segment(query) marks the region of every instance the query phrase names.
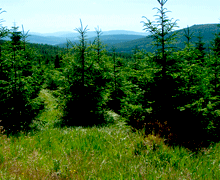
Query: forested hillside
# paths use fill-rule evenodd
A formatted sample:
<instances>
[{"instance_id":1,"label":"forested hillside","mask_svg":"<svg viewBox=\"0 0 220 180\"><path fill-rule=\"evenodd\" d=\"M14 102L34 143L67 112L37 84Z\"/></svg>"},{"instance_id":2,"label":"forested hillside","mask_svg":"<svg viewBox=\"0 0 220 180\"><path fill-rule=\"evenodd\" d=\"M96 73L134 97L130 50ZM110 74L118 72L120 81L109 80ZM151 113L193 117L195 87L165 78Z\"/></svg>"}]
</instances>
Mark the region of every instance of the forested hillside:
<instances>
[{"instance_id":1,"label":"forested hillside","mask_svg":"<svg viewBox=\"0 0 220 180\"><path fill-rule=\"evenodd\" d=\"M176 46L179 50L184 48L185 47L185 43L184 43L186 40L184 35L188 29L191 35L192 33L192 36L190 40L192 44L194 44L198 41L198 37L199 37L203 38L201 39L204 44L204 46L208 52L212 45L210 44L212 39L214 39L215 33L217 33L220 31L216 24L205 24L203 25L194 25L190 27L187 27L183 29L175 31L174 32L178 34L176 41L175 48ZM153 39L149 37L151 36L146 36L145 38L137 39L124 43L114 44L116 45L114 45L117 50L117 52L124 52L131 53L134 48L137 47L140 49L143 49L147 51L147 52L151 52L155 51L156 48L152 46L152 41ZM173 32L169 32L172 34Z\"/></svg>"},{"instance_id":2,"label":"forested hillside","mask_svg":"<svg viewBox=\"0 0 220 180\"><path fill-rule=\"evenodd\" d=\"M81 26L75 29L79 36L78 43L67 42L65 49L48 45L27 43L28 33L20 32L16 26L9 30L5 27L0 28L0 38L8 37L11 41L1 40L0 51L0 124L4 137L15 137L21 132L28 133L42 130L42 134L36 137L36 146L43 146L41 143L50 148L56 143L58 149L53 151L60 155L65 150L63 157L66 163L76 159L78 155L71 155L77 152L81 157L82 153L88 152L93 148L98 151L106 152L108 148L113 149L126 140L126 144L110 155L119 161L127 162L126 158L137 157L146 159L146 153L151 157L155 167L160 168L159 172L172 170L173 176L177 172L181 176L181 166L189 168L186 164L188 156L185 150L175 150L179 160L183 155L185 162L179 161L172 156L173 152L166 150L165 156L160 148L181 146L195 152L219 142L220 138L220 44L220 25L197 25L178 31L172 31L177 26L177 22L166 17L164 8L166 1L158 1L161 6L157 9L160 19L154 23L146 18L143 24L144 29L151 34L151 38L140 39L116 45L107 51L102 40L102 31L96 27L96 37L91 44L86 38L88 26L84 27L81 20ZM117 113L121 118L121 124L125 124L135 131L141 129L144 138L151 134L163 139L163 144L157 145L153 139L149 149L146 141L127 141L133 139L132 135L119 134L127 130L112 131L118 135L113 135L105 129L94 130L92 136L86 135L87 127L109 127L115 120L109 120L109 112ZM62 136L69 140L66 134L71 134L71 142L74 138L85 137L81 142L88 145L79 144L78 149L71 146L67 151L62 144ZM54 110L60 117L51 121L50 127L50 133L40 126L46 126L48 120L43 118L43 113ZM66 170L61 171L60 161L54 159L52 171L63 173L65 171L65 177L77 178L78 176ZM0 169L7 165L0 150ZM215 165L215 174L208 172L209 176L215 178L219 172L218 165ZM100 166L110 159L107 157L99 163L95 170L101 170ZM110 138L119 137L116 144L109 144ZM89 145L89 139L100 139L100 142ZM116 53L120 51L132 51L129 55ZM90 178L79 170L79 177ZM73 132L66 127L77 127L81 127ZM144 178L148 175L142 172L142 175L138 174L138 178ZM59 140L51 140L51 131L54 138L59 136ZM66 129L60 133L52 128ZM99 158L93 158L94 153L90 158L90 163ZM124 160L119 152L123 151L125 149ZM51 102L45 102L46 98L52 98ZM133 167L135 173L141 173L137 169ZM101 131L105 131L105 139L102 135ZM104 149L99 144L107 144ZM134 38L130 35L123 35L127 37ZM120 167L114 160L115 166ZM127 168L125 174L129 175ZM154 49L150 50L153 43ZM154 157L154 152L159 153ZM218 159L215 164L220 164ZM81 132L80 128L86 128ZM86 149L87 145L92 148ZM9 155L6 160L10 161ZM146 168L148 163L145 159ZM4 153L8 152L4 148ZM31 173L26 178L31 177ZM155 173L151 177L156 177Z\"/></svg>"}]
</instances>

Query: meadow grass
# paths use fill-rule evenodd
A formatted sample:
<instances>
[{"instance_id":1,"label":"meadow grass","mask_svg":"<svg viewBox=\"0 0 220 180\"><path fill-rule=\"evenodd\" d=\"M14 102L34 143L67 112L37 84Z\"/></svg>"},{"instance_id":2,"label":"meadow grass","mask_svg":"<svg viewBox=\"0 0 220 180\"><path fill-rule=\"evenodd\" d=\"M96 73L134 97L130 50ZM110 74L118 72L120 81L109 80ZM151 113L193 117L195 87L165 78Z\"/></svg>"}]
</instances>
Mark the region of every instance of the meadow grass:
<instances>
[{"instance_id":1,"label":"meadow grass","mask_svg":"<svg viewBox=\"0 0 220 180\"><path fill-rule=\"evenodd\" d=\"M12 136L0 135L0 179L4 180L19 179L76 179L171 179L220 179L220 143L212 145L211 147L204 149L199 153L195 154L185 148L179 147L169 147L165 145L163 139L153 135L144 136L142 131L132 132L131 128L117 118L115 123L107 126L82 128L84 127L58 128L53 127L53 119L59 119L62 113L60 109L57 109L57 102L49 91L42 91L41 96L45 98L47 106L44 112L38 117L40 122L42 119L46 122L41 124L42 128L38 131L26 134L21 132L18 136Z\"/></svg>"}]
</instances>

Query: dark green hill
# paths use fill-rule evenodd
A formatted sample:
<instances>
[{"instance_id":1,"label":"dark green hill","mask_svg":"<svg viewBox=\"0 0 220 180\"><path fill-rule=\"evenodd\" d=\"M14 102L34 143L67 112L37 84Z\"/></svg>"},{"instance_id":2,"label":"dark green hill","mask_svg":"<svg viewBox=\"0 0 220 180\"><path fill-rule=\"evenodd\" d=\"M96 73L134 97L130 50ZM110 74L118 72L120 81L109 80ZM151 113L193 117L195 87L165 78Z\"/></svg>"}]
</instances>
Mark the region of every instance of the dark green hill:
<instances>
[{"instance_id":1,"label":"dark green hill","mask_svg":"<svg viewBox=\"0 0 220 180\"><path fill-rule=\"evenodd\" d=\"M220 28L217 27L217 24L204 24L200 25L194 25L190 27L189 26L190 32L190 33L193 32L193 38L191 39L191 43L196 43L194 42L198 41L199 32L201 32L201 36L203 37L203 42L205 43L205 47L207 48L211 46L210 41L212 41L214 38L214 34L220 31ZM133 40L125 43L119 43L114 45L116 49L117 52L126 52L130 53L136 46L142 49L152 52L154 48L153 47L151 44L152 42L152 38L150 38L147 36L148 37ZM181 48L185 47L184 41L185 43L186 39L183 35L184 35L184 29L178 30L177 29L178 35L177 42L175 46L179 48Z\"/></svg>"},{"instance_id":2,"label":"dark green hill","mask_svg":"<svg viewBox=\"0 0 220 180\"><path fill-rule=\"evenodd\" d=\"M101 36L101 39L104 44L111 45L118 43L126 42L129 41L145 37L141 35L131 35L121 34L117 34L115 35L105 35ZM96 38L90 38L89 40L93 41Z\"/></svg>"}]
</instances>

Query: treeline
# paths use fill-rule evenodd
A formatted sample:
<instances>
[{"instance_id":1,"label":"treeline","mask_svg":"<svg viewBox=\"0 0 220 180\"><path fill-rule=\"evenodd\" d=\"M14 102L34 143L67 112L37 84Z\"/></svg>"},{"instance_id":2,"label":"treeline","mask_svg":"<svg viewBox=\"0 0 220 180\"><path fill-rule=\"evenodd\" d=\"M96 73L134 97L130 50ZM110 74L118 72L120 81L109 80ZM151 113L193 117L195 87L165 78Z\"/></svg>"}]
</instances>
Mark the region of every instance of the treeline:
<instances>
[{"instance_id":1,"label":"treeline","mask_svg":"<svg viewBox=\"0 0 220 180\"><path fill-rule=\"evenodd\" d=\"M137 48L133 49L133 54L125 56L116 54L116 49L112 48L112 52L107 52L100 39L101 29L96 29L97 37L93 43L88 43L86 39L87 25L84 29L81 21L81 27L76 29L80 35L79 43L70 45L65 49L44 45L26 44L25 39L25 34L16 31L16 26L10 32L4 28L1 29L1 37L8 35L12 40L1 42L0 67L0 106L4 108L0 110L1 123L6 131L10 133L22 129L28 129L32 119L43 109L43 103L38 96L40 89L45 88L51 89L60 100L60 106L63 110L64 114L58 125L63 126L85 126L98 125L106 123L107 110L113 110L127 119L128 124L138 129L145 129L147 134L153 132L165 138L167 143L183 145L189 148L197 148L201 146L206 146L213 142L219 141L220 119L220 111L219 90L220 86L219 73L220 49L220 33L216 33L214 38L211 42L210 52L205 51L204 42L199 38L194 47L191 43L192 34L188 28L182 37L185 38L185 47L181 50L174 48L176 33L171 33L176 24L165 16L164 5L166 1L157 1L161 4L158 10L160 18L155 25L146 18L147 22L143 22L146 29L152 33L156 50L152 53Z\"/></svg>"},{"instance_id":2,"label":"treeline","mask_svg":"<svg viewBox=\"0 0 220 180\"><path fill-rule=\"evenodd\" d=\"M1 124L7 132L14 132L19 130L28 128L31 121L39 112L43 108L43 104L38 97L38 94L42 86L43 82L43 71L40 65L40 56L32 49L28 47L25 41L26 36L27 35L17 31L17 27L12 27L11 31L3 27L1 29L1 38L6 36L10 37L11 41L1 41L0 52L0 105L1 109L0 110Z\"/></svg>"}]
</instances>

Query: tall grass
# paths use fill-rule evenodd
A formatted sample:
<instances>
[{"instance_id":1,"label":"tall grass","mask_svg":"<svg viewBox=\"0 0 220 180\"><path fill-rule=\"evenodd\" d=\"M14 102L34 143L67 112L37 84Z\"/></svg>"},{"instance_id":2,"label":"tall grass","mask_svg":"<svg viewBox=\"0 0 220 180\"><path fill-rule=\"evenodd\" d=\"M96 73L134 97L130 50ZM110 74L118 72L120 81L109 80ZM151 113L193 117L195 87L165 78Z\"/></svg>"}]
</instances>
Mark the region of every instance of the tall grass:
<instances>
[{"instance_id":1,"label":"tall grass","mask_svg":"<svg viewBox=\"0 0 220 180\"><path fill-rule=\"evenodd\" d=\"M122 122L103 127L96 127L84 128L80 127L64 128L56 128L48 126L34 133L25 134L21 133L17 137L13 136L0 135L0 179L93 179L219 179L220 175L220 157L219 152L220 148L220 144L216 144L211 147L204 149L199 153L195 154L188 150L181 147L169 147L163 143L164 140L156 136L150 135L146 137L142 132L132 132L131 129ZM52 111L55 119L59 117L59 113L55 111L52 107L46 110L43 115L46 118L48 112ZM45 101L49 101L52 96Z\"/></svg>"}]
</instances>

